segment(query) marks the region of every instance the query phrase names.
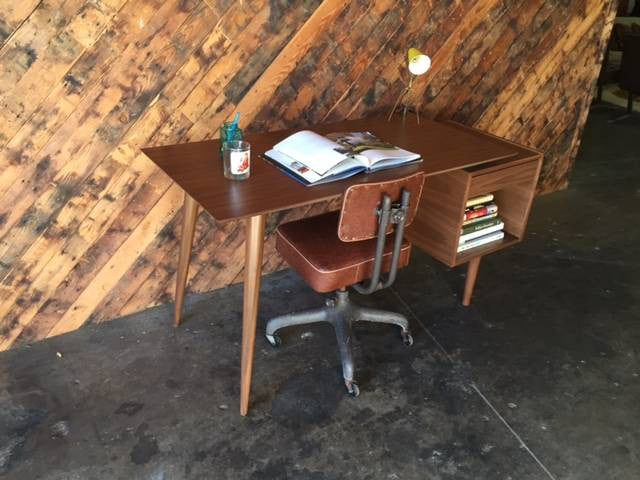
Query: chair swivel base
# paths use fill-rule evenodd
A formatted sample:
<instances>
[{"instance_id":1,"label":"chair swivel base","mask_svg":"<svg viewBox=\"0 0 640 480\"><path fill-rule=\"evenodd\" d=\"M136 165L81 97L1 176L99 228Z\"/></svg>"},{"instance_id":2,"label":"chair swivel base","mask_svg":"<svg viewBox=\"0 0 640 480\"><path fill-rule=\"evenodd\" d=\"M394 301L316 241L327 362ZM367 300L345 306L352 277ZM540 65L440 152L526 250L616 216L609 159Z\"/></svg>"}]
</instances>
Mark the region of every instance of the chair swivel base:
<instances>
[{"instance_id":1,"label":"chair swivel base","mask_svg":"<svg viewBox=\"0 0 640 480\"><path fill-rule=\"evenodd\" d=\"M347 291L336 291L336 297L327 299L325 307L279 316L268 321L266 329L266 338L272 346L279 346L281 341L276 332L284 327L322 322L330 323L333 327L336 335L345 385L350 395L355 397L359 395L359 390L354 378L354 366L352 350L352 326L353 322L363 321L396 325L400 327L402 340L408 347L414 343L408 327L408 320L403 315L393 312L361 307L351 302Z\"/></svg>"}]
</instances>

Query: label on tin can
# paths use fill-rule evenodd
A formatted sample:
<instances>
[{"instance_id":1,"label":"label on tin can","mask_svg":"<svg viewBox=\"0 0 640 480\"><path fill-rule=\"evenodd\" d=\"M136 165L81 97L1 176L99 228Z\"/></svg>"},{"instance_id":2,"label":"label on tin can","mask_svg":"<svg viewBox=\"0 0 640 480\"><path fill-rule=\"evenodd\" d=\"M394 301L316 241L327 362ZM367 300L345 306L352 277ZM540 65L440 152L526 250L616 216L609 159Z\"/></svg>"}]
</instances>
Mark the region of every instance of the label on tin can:
<instances>
[{"instance_id":1,"label":"label on tin can","mask_svg":"<svg viewBox=\"0 0 640 480\"><path fill-rule=\"evenodd\" d=\"M238 152L230 151L230 170L232 174L236 175L240 175L248 172L250 167L250 151Z\"/></svg>"}]
</instances>

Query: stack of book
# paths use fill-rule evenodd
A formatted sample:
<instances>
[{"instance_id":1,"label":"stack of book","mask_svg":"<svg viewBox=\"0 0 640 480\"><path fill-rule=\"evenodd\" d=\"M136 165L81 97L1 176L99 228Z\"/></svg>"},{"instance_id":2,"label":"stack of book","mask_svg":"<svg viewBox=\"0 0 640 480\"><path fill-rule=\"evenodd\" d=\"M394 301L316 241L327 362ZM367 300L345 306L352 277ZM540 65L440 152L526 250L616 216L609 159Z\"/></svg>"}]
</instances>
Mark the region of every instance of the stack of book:
<instances>
[{"instance_id":1,"label":"stack of book","mask_svg":"<svg viewBox=\"0 0 640 480\"><path fill-rule=\"evenodd\" d=\"M487 194L472 198L467 201L459 241L458 252L462 252L476 247L500 240L504 237L504 223L498 216L498 206L493 202L494 198L494 194Z\"/></svg>"}]
</instances>

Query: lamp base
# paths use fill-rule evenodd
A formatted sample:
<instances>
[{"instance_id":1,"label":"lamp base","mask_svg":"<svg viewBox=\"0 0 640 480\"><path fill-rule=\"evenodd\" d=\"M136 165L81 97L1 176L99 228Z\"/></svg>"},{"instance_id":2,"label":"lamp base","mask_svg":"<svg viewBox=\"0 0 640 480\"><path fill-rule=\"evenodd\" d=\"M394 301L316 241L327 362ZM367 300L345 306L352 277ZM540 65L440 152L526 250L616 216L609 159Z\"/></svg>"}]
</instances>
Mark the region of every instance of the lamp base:
<instances>
[{"instance_id":1,"label":"lamp base","mask_svg":"<svg viewBox=\"0 0 640 480\"><path fill-rule=\"evenodd\" d=\"M419 109L415 107L407 105L400 105L401 112L403 124L405 121L408 112L410 114L415 112L416 116L417 123L420 124L420 118ZM387 120L390 121L398 108L396 105L390 113Z\"/></svg>"}]
</instances>

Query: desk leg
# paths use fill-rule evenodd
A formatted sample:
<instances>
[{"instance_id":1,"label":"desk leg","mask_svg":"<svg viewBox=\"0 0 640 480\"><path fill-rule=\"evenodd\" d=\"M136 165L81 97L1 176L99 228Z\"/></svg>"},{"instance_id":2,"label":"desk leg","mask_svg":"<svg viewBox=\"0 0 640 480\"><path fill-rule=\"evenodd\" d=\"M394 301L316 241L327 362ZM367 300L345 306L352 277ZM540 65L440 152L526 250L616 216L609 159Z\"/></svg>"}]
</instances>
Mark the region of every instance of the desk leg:
<instances>
[{"instance_id":1,"label":"desk leg","mask_svg":"<svg viewBox=\"0 0 640 480\"><path fill-rule=\"evenodd\" d=\"M252 372L254 348L261 276L266 215L257 215L247 219L245 225L245 255L244 278L243 321L242 341L241 372L240 414L246 416L248 412Z\"/></svg>"},{"instance_id":2,"label":"desk leg","mask_svg":"<svg viewBox=\"0 0 640 480\"><path fill-rule=\"evenodd\" d=\"M196 201L185 192L183 214L183 220L181 236L175 295L174 310L174 326L176 327L180 325L189 265L196 222L199 207Z\"/></svg>"},{"instance_id":3,"label":"desk leg","mask_svg":"<svg viewBox=\"0 0 640 480\"><path fill-rule=\"evenodd\" d=\"M471 300L477 276L480 261L482 257L479 256L474 258L469 261L468 268L466 276L465 288L462 302L463 306L470 306Z\"/></svg>"}]
</instances>

